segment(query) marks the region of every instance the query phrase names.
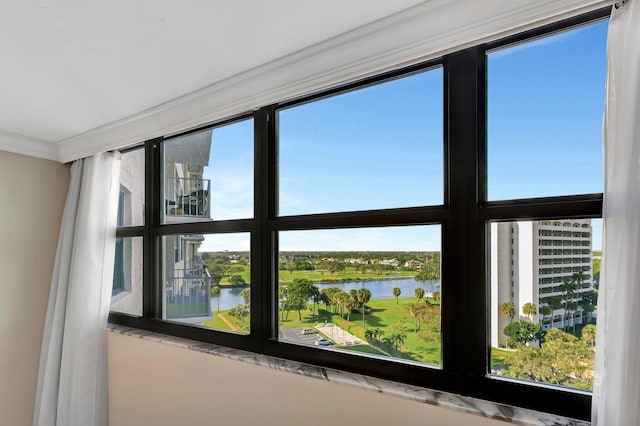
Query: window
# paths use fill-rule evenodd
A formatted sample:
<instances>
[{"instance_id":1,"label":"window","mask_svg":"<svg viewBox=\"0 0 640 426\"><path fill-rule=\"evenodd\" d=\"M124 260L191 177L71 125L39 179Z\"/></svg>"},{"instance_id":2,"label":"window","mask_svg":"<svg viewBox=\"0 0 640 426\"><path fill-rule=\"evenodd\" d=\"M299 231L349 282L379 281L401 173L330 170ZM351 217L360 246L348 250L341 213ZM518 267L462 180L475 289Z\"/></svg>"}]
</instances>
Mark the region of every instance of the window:
<instances>
[{"instance_id":1,"label":"window","mask_svg":"<svg viewBox=\"0 0 640 426\"><path fill-rule=\"evenodd\" d=\"M548 213L543 206L555 196L566 195L581 198L583 203L594 198L588 194L602 189L602 144L599 129L604 106L606 21L516 44L501 44L487 53L488 71L488 193L490 199L516 198L520 200L500 202L500 206L509 210L510 218L504 216L497 220L488 219L491 227L491 244L492 320L491 335L492 373L496 375L587 390L592 390L595 352L595 283L590 276L595 265L590 257L575 258L582 250L554 250L550 259L569 266L549 268L539 267L543 259L535 259L545 253L534 248L550 245L542 236L551 234L562 238L553 240L553 246L570 247L588 247L587 255L600 248L601 222L597 208L590 211L569 198L557 197L562 206L549 207ZM505 272L512 256L504 255L503 236L516 228L521 242L515 249L519 272L515 291L511 296L504 286L512 279ZM574 216L563 218L551 225L549 220L527 220L528 214L540 219L552 219L560 209ZM577 232L576 228L597 229L597 233ZM561 224L563 231L554 231L551 226ZM592 164L586 170L578 164ZM572 170L580 170L578 180ZM532 207L517 207L528 202ZM537 278L547 275L556 275L551 278Z\"/></svg>"},{"instance_id":2,"label":"window","mask_svg":"<svg viewBox=\"0 0 640 426\"><path fill-rule=\"evenodd\" d=\"M136 316L142 316L143 270L143 231L145 204L144 149L136 148L122 153L121 161L119 201L117 216L118 236L116 240L114 271L111 305L111 311Z\"/></svg>"},{"instance_id":3,"label":"window","mask_svg":"<svg viewBox=\"0 0 640 426\"><path fill-rule=\"evenodd\" d=\"M429 62L386 73L170 136L147 141L143 148L123 155L139 155L142 187L125 182L132 172L123 167L123 194L120 205L124 219L130 209L132 220L119 223L114 288L132 295L139 284L138 311L112 308L111 322L275 356L583 419L589 418L590 395L572 383L537 383L506 368L513 363L500 348L500 333L527 302L538 306L521 315L547 332L568 327L574 332L598 316L593 310L600 264L593 260L600 231L602 176L599 142L601 115L592 109L603 104L602 62L607 23L596 22L608 14L603 10L444 56ZM127 266L127 240L142 251L142 264ZM582 278L570 293L566 282L576 274ZM504 303L513 303L513 316L500 314ZM554 304L559 296L561 308L538 310Z\"/></svg>"}]
</instances>

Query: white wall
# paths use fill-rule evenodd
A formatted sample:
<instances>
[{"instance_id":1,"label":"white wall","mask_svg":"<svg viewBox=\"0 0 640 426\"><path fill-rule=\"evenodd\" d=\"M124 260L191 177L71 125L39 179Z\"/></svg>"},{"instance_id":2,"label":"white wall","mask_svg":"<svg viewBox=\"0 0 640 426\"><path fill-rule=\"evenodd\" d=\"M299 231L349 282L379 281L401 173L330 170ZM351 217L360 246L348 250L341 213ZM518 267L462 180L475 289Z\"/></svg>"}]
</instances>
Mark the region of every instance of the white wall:
<instances>
[{"instance_id":1,"label":"white wall","mask_svg":"<svg viewBox=\"0 0 640 426\"><path fill-rule=\"evenodd\" d=\"M69 166L54 162L0 151L0 346L0 425L18 426L31 424L42 336L60 224L69 181Z\"/></svg>"},{"instance_id":2,"label":"white wall","mask_svg":"<svg viewBox=\"0 0 640 426\"><path fill-rule=\"evenodd\" d=\"M236 361L169 345L108 332L109 356L109 426L140 425L166 426L183 425L243 425L277 426L298 425L310 426L343 425L419 425L456 426L463 425L486 426L502 426L503 422L361 389L279 371L245 362Z\"/></svg>"}]
</instances>

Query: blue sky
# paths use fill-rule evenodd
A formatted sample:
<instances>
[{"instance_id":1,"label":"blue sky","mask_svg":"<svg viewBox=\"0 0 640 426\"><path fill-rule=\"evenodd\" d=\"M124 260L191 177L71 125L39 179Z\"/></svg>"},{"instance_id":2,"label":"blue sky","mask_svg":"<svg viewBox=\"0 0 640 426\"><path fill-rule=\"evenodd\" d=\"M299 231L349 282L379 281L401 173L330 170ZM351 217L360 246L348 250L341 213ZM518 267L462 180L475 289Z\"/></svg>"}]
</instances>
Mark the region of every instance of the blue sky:
<instances>
[{"instance_id":1,"label":"blue sky","mask_svg":"<svg viewBox=\"0 0 640 426\"><path fill-rule=\"evenodd\" d=\"M441 204L443 199L443 73L441 68L434 68L411 76L284 110L279 113L279 156L280 214L285 215ZM606 62L605 51L607 23L605 22L491 52L488 57L488 196L494 200L601 192L603 188L602 155L602 124ZM213 217L218 220L252 217L253 165L253 121L246 120L213 130L210 162L204 177L212 180ZM281 235L280 250L440 250L440 226L423 226L356 230L291 232ZM248 234L208 237L201 250L249 250ZM594 249L600 249L601 225L594 223Z\"/></svg>"}]
</instances>

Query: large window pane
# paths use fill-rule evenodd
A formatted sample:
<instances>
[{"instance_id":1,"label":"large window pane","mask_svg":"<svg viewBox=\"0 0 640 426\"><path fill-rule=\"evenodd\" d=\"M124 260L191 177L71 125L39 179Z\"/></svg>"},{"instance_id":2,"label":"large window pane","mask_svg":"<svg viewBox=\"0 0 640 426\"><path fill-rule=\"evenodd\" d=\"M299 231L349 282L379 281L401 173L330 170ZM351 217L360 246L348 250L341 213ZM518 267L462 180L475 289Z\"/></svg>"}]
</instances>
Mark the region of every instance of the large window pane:
<instances>
[{"instance_id":1,"label":"large window pane","mask_svg":"<svg viewBox=\"0 0 640 426\"><path fill-rule=\"evenodd\" d=\"M492 373L500 375L591 390L593 385L597 293L600 271L602 223L600 219L567 220L554 220L491 223L491 314Z\"/></svg>"},{"instance_id":2,"label":"large window pane","mask_svg":"<svg viewBox=\"0 0 640 426\"><path fill-rule=\"evenodd\" d=\"M114 276L112 290L111 311L140 316L142 315L143 256L143 250L142 237L130 237L125 238L117 238L116 243L114 269Z\"/></svg>"},{"instance_id":3,"label":"large window pane","mask_svg":"<svg viewBox=\"0 0 640 426\"><path fill-rule=\"evenodd\" d=\"M166 236L162 238L163 258L163 303L164 319L244 334L249 332L250 292L250 237L248 233L240 234L220 234L214 235L190 234Z\"/></svg>"},{"instance_id":4,"label":"large window pane","mask_svg":"<svg viewBox=\"0 0 640 426\"><path fill-rule=\"evenodd\" d=\"M168 140L163 144L164 154L163 171L164 223L169 223L253 218L253 120L250 119Z\"/></svg>"},{"instance_id":5,"label":"large window pane","mask_svg":"<svg viewBox=\"0 0 640 426\"><path fill-rule=\"evenodd\" d=\"M279 215L287 215L376 209L443 204L443 72L438 68L283 110L278 114L279 166Z\"/></svg>"},{"instance_id":6,"label":"large window pane","mask_svg":"<svg viewBox=\"0 0 640 426\"><path fill-rule=\"evenodd\" d=\"M492 52L488 57L488 199L493 200L566 195L603 192L602 142L602 126L606 69L606 44L607 22L602 22L530 42Z\"/></svg>"},{"instance_id":7,"label":"large window pane","mask_svg":"<svg viewBox=\"0 0 640 426\"><path fill-rule=\"evenodd\" d=\"M279 334L281 340L301 344L359 352L382 357L390 357L433 365L441 365L440 288L440 225L419 226L279 232Z\"/></svg>"},{"instance_id":8,"label":"large window pane","mask_svg":"<svg viewBox=\"0 0 640 426\"><path fill-rule=\"evenodd\" d=\"M144 225L145 174L144 149L140 148L121 154L120 184L118 214L117 223L118 227L137 226Z\"/></svg>"}]
</instances>

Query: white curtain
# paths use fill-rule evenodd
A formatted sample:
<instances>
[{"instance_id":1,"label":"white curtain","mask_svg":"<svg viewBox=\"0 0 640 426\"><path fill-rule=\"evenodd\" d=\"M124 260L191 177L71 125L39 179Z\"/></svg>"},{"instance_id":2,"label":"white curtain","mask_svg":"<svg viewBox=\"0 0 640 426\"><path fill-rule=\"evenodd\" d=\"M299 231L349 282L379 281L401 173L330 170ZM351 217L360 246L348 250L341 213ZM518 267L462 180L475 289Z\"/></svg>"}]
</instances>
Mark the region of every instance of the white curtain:
<instances>
[{"instance_id":1,"label":"white curtain","mask_svg":"<svg viewBox=\"0 0 640 426\"><path fill-rule=\"evenodd\" d=\"M630 0L613 8L609 28L607 52L608 67L604 132L605 172L603 258L598 306L596 366L593 401L593 425L602 426L640 425L640 192L640 5L638 0Z\"/></svg>"},{"instance_id":2,"label":"white curtain","mask_svg":"<svg viewBox=\"0 0 640 426\"><path fill-rule=\"evenodd\" d=\"M71 179L62 221L51 287L41 352L33 425L82 426L107 426L106 331L112 285L119 184L120 154L104 153L74 163L71 168Z\"/></svg>"}]
</instances>

